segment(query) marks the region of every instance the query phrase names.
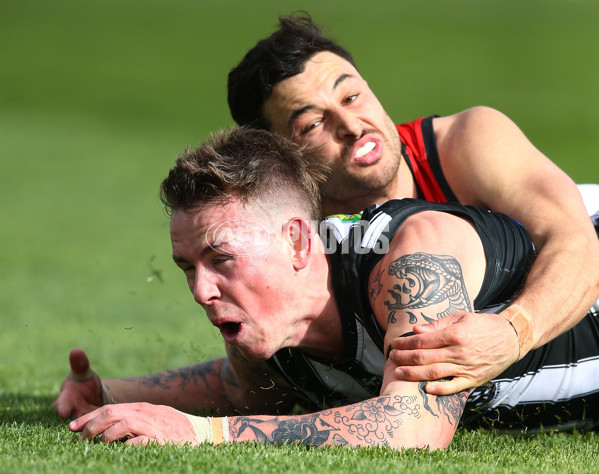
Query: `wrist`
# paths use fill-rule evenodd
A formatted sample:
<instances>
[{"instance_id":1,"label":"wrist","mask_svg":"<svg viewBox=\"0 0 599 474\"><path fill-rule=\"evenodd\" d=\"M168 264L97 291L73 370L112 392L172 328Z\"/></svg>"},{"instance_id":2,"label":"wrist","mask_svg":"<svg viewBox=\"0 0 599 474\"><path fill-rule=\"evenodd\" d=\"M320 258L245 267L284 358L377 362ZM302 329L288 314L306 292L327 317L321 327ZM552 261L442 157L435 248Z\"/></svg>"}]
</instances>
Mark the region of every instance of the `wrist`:
<instances>
[{"instance_id":1,"label":"wrist","mask_svg":"<svg viewBox=\"0 0 599 474\"><path fill-rule=\"evenodd\" d=\"M117 402L116 401L111 394L110 390L100 379L101 391L101 397L102 405L112 404L116 404Z\"/></svg>"},{"instance_id":2,"label":"wrist","mask_svg":"<svg viewBox=\"0 0 599 474\"><path fill-rule=\"evenodd\" d=\"M212 443L215 445L221 444L224 442L229 442L229 428L228 417L214 417L210 418L213 430L213 439Z\"/></svg>"},{"instance_id":3,"label":"wrist","mask_svg":"<svg viewBox=\"0 0 599 474\"><path fill-rule=\"evenodd\" d=\"M517 336L519 349L518 360L525 356L533 347L535 341L534 328L532 317L527 310L518 304L513 304L500 313L510 324L514 330Z\"/></svg>"},{"instance_id":4,"label":"wrist","mask_svg":"<svg viewBox=\"0 0 599 474\"><path fill-rule=\"evenodd\" d=\"M200 444L205 443L210 443L214 445L222 444L224 442L229 442L229 428L228 417L201 417L192 415L178 411L188 419L195 433L196 442Z\"/></svg>"}]
</instances>

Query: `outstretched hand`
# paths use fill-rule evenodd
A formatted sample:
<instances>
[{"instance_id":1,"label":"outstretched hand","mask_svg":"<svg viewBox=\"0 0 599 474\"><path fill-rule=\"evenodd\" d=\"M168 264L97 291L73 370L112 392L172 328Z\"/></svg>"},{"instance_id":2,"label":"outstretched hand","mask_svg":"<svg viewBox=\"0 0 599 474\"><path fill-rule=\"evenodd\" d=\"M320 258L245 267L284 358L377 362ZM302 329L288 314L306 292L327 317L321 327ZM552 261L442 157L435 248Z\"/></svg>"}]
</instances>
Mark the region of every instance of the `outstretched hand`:
<instances>
[{"instance_id":1,"label":"outstretched hand","mask_svg":"<svg viewBox=\"0 0 599 474\"><path fill-rule=\"evenodd\" d=\"M67 377L63 382L58 396L53 405L53 407L61 418L79 417L84 414L94 410L102 405L102 385L100 379L90 367L89 361L84 351L80 349L74 349L69 354L70 366L70 370Z\"/></svg>"},{"instance_id":2,"label":"outstretched hand","mask_svg":"<svg viewBox=\"0 0 599 474\"><path fill-rule=\"evenodd\" d=\"M162 444L168 443L197 445L206 440L198 439L192 424L186 415L173 408L160 405L155 405L143 402L138 403L112 404L104 406L73 421L69 425L69 429L76 432L81 432L81 439L91 440L98 436L101 441L109 443L126 438L125 444L140 444L145 445L151 442ZM208 425L208 421L203 421Z\"/></svg>"},{"instance_id":3,"label":"outstretched hand","mask_svg":"<svg viewBox=\"0 0 599 474\"><path fill-rule=\"evenodd\" d=\"M503 316L496 314L458 312L428 324L414 327L414 335L398 338L392 341L389 357L397 366L395 374L398 379L413 381L430 380L425 389L427 393L438 395L448 395L479 386L489 381L501 373L518 359L519 353L518 337L513 327ZM452 378L446 381L436 381L445 378Z\"/></svg>"}]
</instances>

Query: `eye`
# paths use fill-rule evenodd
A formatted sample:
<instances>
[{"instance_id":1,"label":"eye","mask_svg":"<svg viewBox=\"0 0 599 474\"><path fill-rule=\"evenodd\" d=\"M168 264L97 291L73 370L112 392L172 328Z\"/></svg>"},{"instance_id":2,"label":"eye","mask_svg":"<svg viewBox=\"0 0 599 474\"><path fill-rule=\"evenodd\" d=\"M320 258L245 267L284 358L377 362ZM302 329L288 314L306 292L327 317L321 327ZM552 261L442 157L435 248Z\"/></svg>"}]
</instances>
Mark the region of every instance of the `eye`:
<instances>
[{"instance_id":1,"label":"eye","mask_svg":"<svg viewBox=\"0 0 599 474\"><path fill-rule=\"evenodd\" d=\"M184 267L180 267L181 269L185 274L188 278L193 276L195 273L195 267L193 266L186 266Z\"/></svg>"},{"instance_id":2,"label":"eye","mask_svg":"<svg viewBox=\"0 0 599 474\"><path fill-rule=\"evenodd\" d=\"M310 132L319 126L322 122L322 120L317 120L310 123L310 124L302 129L302 135Z\"/></svg>"},{"instance_id":3,"label":"eye","mask_svg":"<svg viewBox=\"0 0 599 474\"><path fill-rule=\"evenodd\" d=\"M344 104L352 103L353 102L358 98L359 94L353 94L348 96L343 100Z\"/></svg>"},{"instance_id":4,"label":"eye","mask_svg":"<svg viewBox=\"0 0 599 474\"><path fill-rule=\"evenodd\" d=\"M219 253L213 257L212 262L213 265L219 265L233 260L233 256L228 254Z\"/></svg>"}]
</instances>

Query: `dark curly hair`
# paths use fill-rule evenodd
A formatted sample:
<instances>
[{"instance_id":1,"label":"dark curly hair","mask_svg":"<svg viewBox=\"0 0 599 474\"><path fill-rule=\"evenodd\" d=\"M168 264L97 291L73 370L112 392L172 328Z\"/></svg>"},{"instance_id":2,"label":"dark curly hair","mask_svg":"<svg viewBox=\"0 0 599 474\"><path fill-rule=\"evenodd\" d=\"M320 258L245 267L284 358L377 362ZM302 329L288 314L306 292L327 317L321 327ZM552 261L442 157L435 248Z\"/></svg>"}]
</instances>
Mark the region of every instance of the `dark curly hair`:
<instances>
[{"instance_id":1,"label":"dark curly hair","mask_svg":"<svg viewBox=\"0 0 599 474\"><path fill-rule=\"evenodd\" d=\"M279 17L279 28L268 37L259 41L253 48L249 50L239 64L231 70L228 76L228 102L231 114L236 124L269 130L269 125L263 115L263 104L271 96L273 87L281 81L303 72L305 63L315 54L325 51L331 52L345 59L355 66L354 60L349 52L324 35L321 29L314 24L309 14L302 11L287 17Z\"/></svg>"}]
</instances>

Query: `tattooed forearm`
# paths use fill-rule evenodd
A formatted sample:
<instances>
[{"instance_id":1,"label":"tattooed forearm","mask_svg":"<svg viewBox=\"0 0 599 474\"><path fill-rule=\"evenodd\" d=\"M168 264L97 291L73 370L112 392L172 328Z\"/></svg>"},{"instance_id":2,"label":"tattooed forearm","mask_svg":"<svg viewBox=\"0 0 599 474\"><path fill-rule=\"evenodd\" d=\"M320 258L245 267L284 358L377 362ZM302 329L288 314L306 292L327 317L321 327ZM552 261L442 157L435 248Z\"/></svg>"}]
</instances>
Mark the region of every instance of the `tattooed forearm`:
<instances>
[{"instance_id":1,"label":"tattooed forearm","mask_svg":"<svg viewBox=\"0 0 599 474\"><path fill-rule=\"evenodd\" d=\"M190 366L153 374L139 378L140 383L144 386L152 388L170 389L174 386L184 389L190 384L195 384L200 378L207 386L209 383L208 378L218 376L222 359L217 359ZM133 381L139 379L125 379Z\"/></svg>"},{"instance_id":2,"label":"tattooed forearm","mask_svg":"<svg viewBox=\"0 0 599 474\"><path fill-rule=\"evenodd\" d=\"M313 446L320 446L330 438L331 427L319 417L319 413L311 415L292 417L278 417L263 419L260 417L238 417L230 419L230 436L234 439L238 439L243 436L247 440L275 443L279 444L298 443Z\"/></svg>"},{"instance_id":3,"label":"tattooed forearm","mask_svg":"<svg viewBox=\"0 0 599 474\"><path fill-rule=\"evenodd\" d=\"M459 262L451 256L444 256L421 253L402 256L390 264L388 274L395 277L398 281L388 291L392 299L384 302L390 312L389 318L395 317L395 311L408 309L427 308L434 311L437 319L461 310L472 311ZM411 324L415 324L418 318L413 312L408 312ZM427 323L433 319L420 312L421 316Z\"/></svg>"},{"instance_id":4,"label":"tattooed forearm","mask_svg":"<svg viewBox=\"0 0 599 474\"><path fill-rule=\"evenodd\" d=\"M389 438L400 437L401 426L410 418L417 419L421 417L421 406L416 395L406 396L395 395L379 397L352 405L303 416L270 417L238 417L230 418L230 439L267 442L279 444L296 443L312 446L333 445L373 446L389 444Z\"/></svg>"}]
</instances>

